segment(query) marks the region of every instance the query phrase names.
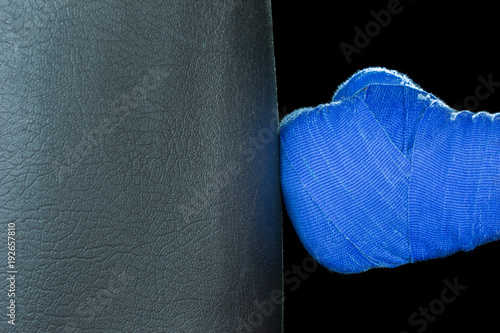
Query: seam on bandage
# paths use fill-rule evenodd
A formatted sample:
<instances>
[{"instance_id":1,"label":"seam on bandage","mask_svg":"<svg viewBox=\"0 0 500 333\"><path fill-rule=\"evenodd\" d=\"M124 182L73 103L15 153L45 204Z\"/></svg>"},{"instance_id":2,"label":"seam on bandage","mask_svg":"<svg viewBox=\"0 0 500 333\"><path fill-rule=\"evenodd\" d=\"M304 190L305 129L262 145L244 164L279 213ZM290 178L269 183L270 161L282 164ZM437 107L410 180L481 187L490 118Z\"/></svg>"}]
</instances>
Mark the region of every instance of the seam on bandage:
<instances>
[{"instance_id":1,"label":"seam on bandage","mask_svg":"<svg viewBox=\"0 0 500 333\"><path fill-rule=\"evenodd\" d=\"M304 189L311 200L321 212L325 217L329 223L329 227L332 228L332 226L350 243L351 243L354 248L364 257L370 262L374 265L378 267L383 267L379 262L365 254L349 237L342 232L321 207L311 194L309 190L305 185L300 175L295 167L292 162L292 161L288 155L287 150L283 143L283 150L293 170L299 180L301 185ZM351 255L348 250L346 252L353 261L358 262ZM302 157L301 156L301 160L304 161ZM309 171L309 166L308 169Z\"/></svg>"},{"instance_id":2,"label":"seam on bandage","mask_svg":"<svg viewBox=\"0 0 500 333\"><path fill-rule=\"evenodd\" d=\"M401 158L406 159L405 157L393 143L392 141L385 130L380 124L364 101L360 100L365 104L366 109L368 110L372 117L372 118L379 126L384 132L385 135L388 141L391 143L395 150L397 154L399 154ZM355 126L358 133L361 136L358 122L354 123L350 123L354 126ZM400 163L398 163L398 161L391 158L391 162L392 160L396 165L397 170L401 170L400 166L399 168ZM375 156L373 155L373 151L370 149L368 149L373 160L380 160ZM363 141L364 141L366 146L371 147L371 146L363 137ZM398 198L401 200L405 200L407 198L401 198L398 194ZM372 183L370 183L374 189L377 189ZM381 172L383 171L379 168L379 164L377 166ZM377 190L377 194L378 192L379 194L381 193ZM392 205L390 205L393 209ZM389 153L388 156L390 157Z\"/></svg>"},{"instance_id":3,"label":"seam on bandage","mask_svg":"<svg viewBox=\"0 0 500 333\"><path fill-rule=\"evenodd\" d=\"M307 167L309 172L320 186L322 189L323 193L327 193L323 188L323 183L319 181L315 174L311 169L309 165L301 155L300 157L303 162ZM359 249L360 253L364 256L369 260L378 265L376 266L383 266L380 262L374 258L370 257L365 253ZM308 133L311 139L316 143L316 140L314 136L311 132L310 121L306 121ZM332 221L336 229L357 248L357 246L352 242L350 238L345 235L340 229L335 222ZM329 164L328 160L318 145L318 149L321 155L328 165ZM313 199L316 204L326 216L328 216L318 202ZM315 110L320 111L328 108L328 105L323 105L319 110L315 109ZM350 198L353 199L349 192L345 189L343 185L341 184L344 189L344 192L347 193ZM370 235L370 237L374 240L373 236L369 233L362 227L366 234ZM351 226L353 224L350 219L346 219ZM308 189L307 192L310 196L310 192ZM361 207L357 206L362 211Z\"/></svg>"},{"instance_id":4,"label":"seam on bandage","mask_svg":"<svg viewBox=\"0 0 500 333\"><path fill-rule=\"evenodd\" d=\"M342 183L341 179L334 177L342 187L347 195L351 198L353 202L359 210L363 212L377 228L382 229L378 222L374 220L372 216L366 212L366 210L359 205ZM386 201L383 195L379 192L377 188L374 184L370 183L370 184L374 191L376 191L381 199L390 207L395 211L394 207L390 203ZM316 145L321 155L326 162L329 173L333 175L330 171L331 171L330 163L328 159L318 145ZM376 240L370 232L363 226L361 226L361 230L363 230L372 240ZM351 128L355 128L359 134L359 130L354 122L353 123L350 117L349 119ZM324 111L322 115L325 122L329 128L333 131L325 115ZM383 249L386 254L394 254L385 247L378 247L381 249ZM313 141L316 142L316 140L310 131L309 132ZM323 134L320 130L320 134L324 140ZM352 225L352 221L350 219L348 224ZM355 106L350 103L352 107L356 107ZM345 105L342 107L346 107Z\"/></svg>"},{"instance_id":5,"label":"seam on bandage","mask_svg":"<svg viewBox=\"0 0 500 333\"><path fill-rule=\"evenodd\" d=\"M330 217L328 215L314 198L311 194L307 186L305 185L301 176L297 171L291 159L288 155L287 149L286 149L284 140L282 140L282 144L283 150L290 164L301 184L304 189L310 198L316 205L325 216L330 223L330 228L332 224L338 232L358 250L360 254L373 264L378 267L383 267L383 265L379 262L373 258L364 253L352 240L339 229L335 222L331 221ZM309 173L316 179L315 174L311 173L309 165L307 164L302 156L299 157L307 167ZM334 215L338 218L337 214ZM350 254L348 255L352 258Z\"/></svg>"},{"instance_id":6,"label":"seam on bandage","mask_svg":"<svg viewBox=\"0 0 500 333\"><path fill-rule=\"evenodd\" d=\"M395 205L386 199L386 195L379 191L379 187L372 183L367 179L370 186L378 195L381 200L386 203L387 207L391 207L391 215L394 214L398 219L406 221L407 214L400 214L401 209L407 209L407 205ZM393 148L399 156L400 161L389 154L386 155L393 163L396 170L403 178L400 180L407 186L409 177L405 176L405 169L409 169L408 162L400 152L398 148L393 145ZM400 182L385 172L390 171L379 164L380 160L377 156L373 155L373 146L363 138L364 145L376 165L375 166L381 174L385 175L388 183L392 186ZM352 100L345 100L341 102L343 108L355 110L358 114L372 113L367 106L359 97L352 97ZM326 114L334 111L329 109L333 106L327 106L327 108L322 108L322 115L325 125L328 127L330 134L335 132ZM360 132L358 122L354 121L352 117L348 117L349 125L359 137L363 137ZM367 213L368 212L356 203L356 206L368 216L372 222L378 229L383 230L378 221L373 219L371 214ZM390 248L382 247L378 244L380 248L387 254L393 255L395 254ZM349 191L343 186L341 180L337 177L335 177L343 187L345 192L356 202ZM407 202L407 197L401 197L398 193L395 197L401 202ZM362 230L368 234L372 239L376 239L363 226ZM406 252L405 260L409 260L409 256L410 251L407 247ZM325 131L320 131L319 134L325 142ZM368 115L375 123L379 124L377 120L372 115ZM403 239L408 236L398 232L399 237ZM384 130L385 139L392 143ZM357 105L354 101L363 102L363 105ZM322 152L321 153L324 159L328 161L324 156L326 155ZM333 171L329 165L328 167L329 171ZM360 106L366 109L359 109ZM334 172L329 172L333 176ZM396 256L401 255L398 252ZM313 141L316 138L312 137ZM318 147L319 145L314 145Z\"/></svg>"},{"instance_id":7,"label":"seam on bandage","mask_svg":"<svg viewBox=\"0 0 500 333\"><path fill-rule=\"evenodd\" d=\"M409 163L408 159L407 158L399 149L394 143L390 137L386 130L380 123L376 117L374 115L372 111L366 102L359 98L355 96L352 98L355 98L361 101L369 112L371 117L378 124L380 128L384 133L388 140L394 148L395 149L397 154L408 163Z\"/></svg>"},{"instance_id":8,"label":"seam on bandage","mask_svg":"<svg viewBox=\"0 0 500 333\"><path fill-rule=\"evenodd\" d=\"M476 185L474 199L474 214L478 213L477 212L477 205L479 193L478 189L482 179L483 179L483 175L485 163L484 162L486 156L485 152L489 145L488 144L488 138L490 133L490 129L488 127L488 132L486 136L487 140L486 139L486 144L482 147L481 154L481 161L480 165L478 181L477 180ZM476 228L474 228L474 221L472 221L471 224L472 225L470 239L475 239L474 234L474 232ZM473 117L477 115L476 113ZM475 246L475 244L472 245Z\"/></svg>"}]
</instances>

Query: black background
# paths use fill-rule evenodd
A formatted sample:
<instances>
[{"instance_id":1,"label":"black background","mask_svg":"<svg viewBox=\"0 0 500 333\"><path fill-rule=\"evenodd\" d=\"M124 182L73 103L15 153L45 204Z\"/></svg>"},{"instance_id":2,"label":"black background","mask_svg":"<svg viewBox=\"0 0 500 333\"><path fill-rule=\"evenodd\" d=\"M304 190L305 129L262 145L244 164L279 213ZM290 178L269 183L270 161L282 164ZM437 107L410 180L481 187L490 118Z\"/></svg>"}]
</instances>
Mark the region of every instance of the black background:
<instances>
[{"instance_id":1,"label":"black background","mask_svg":"<svg viewBox=\"0 0 500 333\"><path fill-rule=\"evenodd\" d=\"M415 82L453 107L462 103L469 96L474 96L480 75L486 78L491 74L494 81L500 82L499 46L500 15L494 3L481 1L440 3L420 0L401 1L402 12L391 16L391 22L372 38L368 45L352 56L352 61L348 63L339 46L342 41L354 45L355 26L363 30L367 23L374 20L370 12L386 9L390 1L353 1L333 2L321 1L295 2L273 0L272 6L280 118L298 108L329 102L337 86L358 70L370 66L381 66L407 74ZM446 258L406 265L392 269L378 269L355 275L341 275L319 267L305 277L293 272L293 266L301 266L308 254L302 246L284 209L284 271L289 272L285 281L285 333L300 332L420 332L494 332L498 332L500 281L499 265L500 242L484 245L468 253L461 252ZM423 330L423 325L413 326L409 323L410 315L441 296L445 278L452 282L455 278L468 288ZM476 111L485 110L494 113L500 111L500 88L487 99L480 102Z\"/></svg>"}]
</instances>

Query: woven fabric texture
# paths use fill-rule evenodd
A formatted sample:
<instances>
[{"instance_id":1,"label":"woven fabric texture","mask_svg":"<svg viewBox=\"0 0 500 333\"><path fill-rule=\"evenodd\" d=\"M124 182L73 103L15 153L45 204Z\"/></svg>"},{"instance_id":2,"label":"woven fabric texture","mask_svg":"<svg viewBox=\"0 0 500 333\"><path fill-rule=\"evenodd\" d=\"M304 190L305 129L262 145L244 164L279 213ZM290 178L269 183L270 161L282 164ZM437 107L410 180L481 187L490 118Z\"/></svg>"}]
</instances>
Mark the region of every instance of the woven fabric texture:
<instances>
[{"instance_id":1,"label":"woven fabric texture","mask_svg":"<svg viewBox=\"0 0 500 333\"><path fill-rule=\"evenodd\" d=\"M500 115L483 112L456 111L432 94L425 91L403 74L383 68L367 68L356 73L339 87L330 103L296 110L284 118L280 126L281 148L281 184L287 211L298 235L308 252L320 263L330 270L342 273L356 273L379 267L394 267L413 262L447 256L458 251L468 251L500 237Z\"/></svg>"}]
</instances>

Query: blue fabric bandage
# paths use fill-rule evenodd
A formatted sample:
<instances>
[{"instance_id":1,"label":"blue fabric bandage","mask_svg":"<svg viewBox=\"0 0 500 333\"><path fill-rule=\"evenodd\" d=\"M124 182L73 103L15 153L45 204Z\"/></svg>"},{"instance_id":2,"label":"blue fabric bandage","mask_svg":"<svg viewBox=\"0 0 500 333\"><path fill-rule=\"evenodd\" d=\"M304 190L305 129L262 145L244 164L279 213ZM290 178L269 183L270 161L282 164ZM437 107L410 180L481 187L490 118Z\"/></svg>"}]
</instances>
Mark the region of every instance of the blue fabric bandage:
<instances>
[{"instance_id":1,"label":"blue fabric bandage","mask_svg":"<svg viewBox=\"0 0 500 333\"><path fill-rule=\"evenodd\" d=\"M500 238L500 114L458 112L433 95L425 91L403 74L382 68L369 68L358 72L338 88L331 103L296 110L284 118L280 126L281 148L281 181L286 209L297 233L308 252L320 263L330 270L345 273L355 273L378 267L393 267L417 261L447 256L458 251L468 251L480 245Z\"/></svg>"}]
</instances>

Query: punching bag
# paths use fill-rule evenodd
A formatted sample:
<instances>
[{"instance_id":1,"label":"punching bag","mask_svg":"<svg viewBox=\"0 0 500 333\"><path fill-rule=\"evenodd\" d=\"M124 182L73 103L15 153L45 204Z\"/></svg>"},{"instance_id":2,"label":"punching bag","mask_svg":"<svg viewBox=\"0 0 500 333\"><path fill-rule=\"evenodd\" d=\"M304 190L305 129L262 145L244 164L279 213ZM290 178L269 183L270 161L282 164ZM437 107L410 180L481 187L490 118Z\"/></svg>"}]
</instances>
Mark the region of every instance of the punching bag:
<instances>
[{"instance_id":1,"label":"punching bag","mask_svg":"<svg viewBox=\"0 0 500 333\"><path fill-rule=\"evenodd\" d=\"M1 332L281 332L282 287L281 204L279 185L278 123L270 1L182 1L174 0L124 1L19 0L0 3L0 207L3 291L0 303L3 313Z\"/></svg>"}]
</instances>

